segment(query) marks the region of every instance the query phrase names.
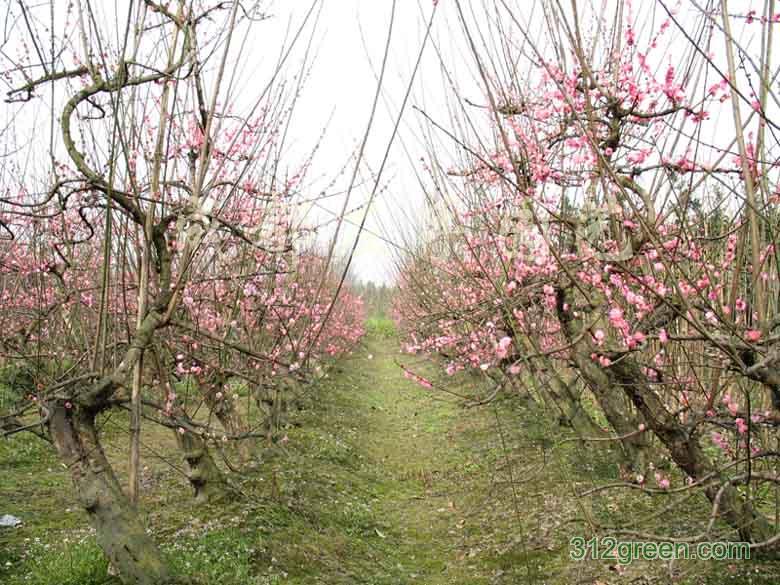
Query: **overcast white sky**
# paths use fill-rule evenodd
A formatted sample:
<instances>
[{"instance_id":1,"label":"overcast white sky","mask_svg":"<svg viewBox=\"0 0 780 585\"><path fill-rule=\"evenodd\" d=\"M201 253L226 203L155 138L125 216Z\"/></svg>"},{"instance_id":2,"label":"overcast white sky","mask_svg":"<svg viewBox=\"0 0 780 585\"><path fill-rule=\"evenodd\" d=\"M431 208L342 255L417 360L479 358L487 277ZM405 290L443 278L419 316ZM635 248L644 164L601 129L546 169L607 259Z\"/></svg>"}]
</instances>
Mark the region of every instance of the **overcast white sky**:
<instances>
[{"instance_id":1,"label":"overcast white sky","mask_svg":"<svg viewBox=\"0 0 780 585\"><path fill-rule=\"evenodd\" d=\"M338 177L337 190L346 188L354 162L342 171L350 156L357 148L369 119L371 106L376 88L376 76L382 57L390 20L392 2L383 0L338 0L324 3L317 34L315 63L296 114L293 132L305 151L318 136L320 128L329 121L324 143L314 162L312 177L320 177L323 185ZM392 130L393 118L411 74L415 48L420 46L424 28L416 1L402 0L396 15L393 58L386 80L385 99L380 105L367 146L366 162L374 169L378 168ZM355 273L363 280L386 281L391 260L387 244L371 233L363 232L353 263ZM375 203L367 224L369 231L376 232L381 229L375 218L377 212L390 202L409 204L416 200L413 193L402 193L394 180L391 190L383 193ZM271 11L278 15L279 22L301 17L309 2L277 2L273 4ZM342 228L339 250L346 251L358 232L352 223L345 223ZM355 208L366 201L371 187L370 181L356 188L348 208ZM384 180L396 178L405 165L399 164L396 147L393 159L384 176ZM364 211L363 207L346 217L351 222L359 223ZM327 216L322 211L313 210L309 218L316 223ZM342 200L338 198L328 202L328 207L335 212L340 211Z\"/></svg>"},{"instance_id":2,"label":"overcast white sky","mask_svg":"<svg viewBox=\"0 0 780 585\"><path fill-rule=\"evenodd\" d=\"M338 174L350 155L356 150L368 122L392 10L392 0L325 0L319 23L316 60L296 115L294 134L304 150L318 137L318 130L330 119L324 145L315 160L313 175L320 175L325 183ZM372 234L379 233L395 241L394 222L409 224L409 217L420 217L423 199L414 171L425 151L417 139L421 117L410 108L415 105L440 113L444 111L445 93L439 71L439 60L433 46L429 44L405 114L401 131L393 147L381 183L384 188L373 204L353 262L355 274L362 279L382 282L391 279L392 245ZM366 162L374 172L379 168L424 38L426 24L433 7L432 0L397 0L391 50L382 96L367 147ZM308 9L309 1L273 2L270 11L277 16L277 24L300 17ZM358 231L352 223L344 223L338 249L344 251L350 248ZM449 44L447 14L440 8L436 20L435 37ZM349 205L350 210L366 201L372 186L369 180L355 190ZM462 83L473 86L467 61L463 55L463 65L457 69ZM364 211L363 207L346 217L350 222L359 223ZM337 184L344 188L354 165L350 165ZM333 200L330 205L333 210L340 209L342 201Z\"/></svg>"},{"instance_id":3,"label":"overcast white sky","mask_svg":"<svg viewBox=\"0 0 780 585\"><path fill-rule=\"evenodd\" d=\"M310 73L295 111L287 139L288 153L282 164L291 174L297 171L325 132L300 198L311 199L324 190L329 193L345 190L355 164L353 159L368 122L391 17L393 0L321 0L313 38ZM433 9L433 0L397 0L391 51L382 96L367 147L361 176L347 208L360 208L348 216L340 234L338 251L343 252L352 247L357 231L353 224L361 221L365 203L373 185L365 171L379 168L425 32L425 24ZM262 0L256 4L272 18L251 25L250 37L237 37L231 45L231 56L240 56L238 80L230 95L231 109L241 113L244 106L252 107L271 76L282 50L304 18L315 0ZM388 218L387 207L406 209L413 209L421 200L413 169L399 139L380 183L385 187L374 206L354 262L354 272L363 280L387 281L391 262L388 246L369 232L383 231L375 219L380 214ZM13 127L25 132L22 143L35 145L39 152L28 158L41 176L47 176L49 141L39 139L52 133L49 123L50 93L41 90L31 104L0 104L3 121L0 128ZM56 46L69 39L61 66L70 68L82 48L76 26L79 4L59 0L25 3L40 46L49 49L52 9L54 13ZM92 17L109 52L118 53L131 0L80 0L83 13ZM6 18L1 34L4 65L10 70L15 62L30 59L34 72L41 73L18 7L14 6L13 19ZM311 20L282 71L283 78L293 86L314 24ZM410 104L422 105L432 99L419 90L444 95L430 83L418 80L416 93ZM313 209L302 219L310 225L318 225L330 217L326 211ZM327 206L338 215L344 201L340 196L327 199ZM409 129L416 126L415 115L408 115L404 137L410 139ZM210 68L216 69L223 44L219 43ZM227 11L216 13L214 23L218 26L227 16ZM332 221L323 231L321 239L325 241L335 225ZM236 61L230 60L230 76ZM424 152L414 149L417 159Z\"/></svg>"}]
</instances>

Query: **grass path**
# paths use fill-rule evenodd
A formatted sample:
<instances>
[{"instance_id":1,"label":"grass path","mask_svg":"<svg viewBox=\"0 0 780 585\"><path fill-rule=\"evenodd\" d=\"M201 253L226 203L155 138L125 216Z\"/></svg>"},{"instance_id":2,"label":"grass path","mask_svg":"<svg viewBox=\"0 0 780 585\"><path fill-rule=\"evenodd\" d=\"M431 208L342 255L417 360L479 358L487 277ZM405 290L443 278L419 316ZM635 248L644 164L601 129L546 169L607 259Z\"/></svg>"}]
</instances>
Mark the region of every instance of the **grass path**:
<instances>
[{"instance_id":1,"label":"grass path","mask_svg":"<svg viewBox=\"0 0 780 585\"><path fill-rule=\"evenodd\" d=\"M176 571L198 585L517 585L521 584L646 585L669 582L664 565L636 563L624 568L605 561L577 563L568 560L568 539L573 533L588 536L585 512L608 523L628 510L627 504L607 498L589 503L587 512L571 492L609 479L616 471L594 451L585 456L575 443L560 443L566 432L515 398L478 408L464 409L463 400L441 391L431 392L403 376L398 360L459 394L475 394L478 382L468 377L448 378L400 353L396 338L373 334L332 372L306 392L288 414L285 441L261 447L253 468L231 476L238 495L207 507L194 505L185 481L169 463L180 457L171 433L149 425L144 428L144 443L156 448L143 453L146 483L142 503L148 525ZM0 533L0 583L12 585L119 585L118 578L107 576L105 560L96 545L84 513L73 503L69 479L46 444L18 436L0 443L0 513L16 513L24 519L23 527ZM759 570L747 566L735 574L731 566L686 567L675 582L685 584L780 583L777 567L764 564ZM126 420L118 416L106 421L107 453L121 475L126 459Z\"/></svg>"},{"instance_id":2,"label":"grass path","mask_svg":"<svg viewBox=\"0 0 780 585\"><path fill-rule=\"evenodd\" d=\"M370 502L371 512L365 519L360 541L351 541L343 552L344 581L316 569L300 583L383 585L513 585L526 584L649 585L669 583L669 572L662 562L636 562L624 567L608 561L574 562L569 559L569 538L575 534L590 536L583 514L594 515L607 524L627 513L627 503L607 498L583 504L573 497L573 491L614 479L616 470L606 454L593 450L585 456L577 442L565 443L552 450L552 443L566 437L567 430L556 426L529 405L514 400L478 408L463 408L464 399L439 391L429 391L405 377L398 363L413 359L399 353L397 339L369 335L362 350L345 362L332 381L331 396L322 402L335 407L323 421L346 437L355 458L353 493L363 493L363 502ZM734 583L763 584L777 582L776 564L759 569L733 565L676 567L676 582L686 585ZM467 377L447 378L425 365L413 364L413 370L460 394L474 393L478 382ZM355 562L367 546L369 563ZM341 481L337 490L350 494L349 482Z\"/></svg>"},{"instance_id":3,"label":"grass path","mask_svg":"<svg viewBox=\"0 0 780 585\"><path fill-rule=\"evenodd\" d=\"M542 470L549 430L540 420L516 405L464 409L464 399L446 392L428 390L404 376L399 362L459 395L477 395L479 380L466 377L452 378L399 352L397 339L369 335L364 346L334 378L334 399L343 405L343 423L354 429L351 441L360 457L360 476L365 488L373 494L373 510L381 527L383 569L364 574L354 582L367 584L480 585L568 583L569 575L552 577L562 571L568 551L561 514L575 511L562 490L554 465ZM516 490L513 486L528 469L535 469L534 482ZM497 433L497 419L502 425L502 433Z\"/></svg>"},{"instance_id":4,"label":"grass path","mask_svg":"<svg viewBox=\"0 0 780 585\"><path fill-rule=\"evenodd\" d=\"M354 395L356 411L364 418L362 436L357 439L366 449L372 468L379 473L379 514L390 527L399 546L397 560L408 565L408 581L431 584L477 583L481 576L463 563L462 541L456 530L457 498L463 487L459 480L467 466L465 453L459 452L457 444L448 430L462 413L454 400L427 392L417 383L404 377L396 362L399 357L396 343L374 338L368 342L366 358L373 356L364 367L354 368L346 379L354 378L360 390Z\"/></svg>"}]
</instances>

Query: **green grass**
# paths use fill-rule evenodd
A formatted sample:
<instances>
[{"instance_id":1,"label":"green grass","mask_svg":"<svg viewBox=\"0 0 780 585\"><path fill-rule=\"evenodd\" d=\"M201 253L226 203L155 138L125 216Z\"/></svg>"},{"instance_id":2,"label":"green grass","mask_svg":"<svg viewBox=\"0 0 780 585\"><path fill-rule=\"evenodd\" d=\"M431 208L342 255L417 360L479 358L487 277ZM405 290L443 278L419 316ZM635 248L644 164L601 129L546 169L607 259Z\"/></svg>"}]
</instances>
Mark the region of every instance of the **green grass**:
<instances>
[{"instance_id":1,"label":"green grass","mask_svg":"<svg viewBox=\"0 0 780 585\"><path fill-rule=\"evenodd\" d=\"M252 583L254 578L252 560L257 552L262 549L263 540L247 534L238 528L230 528L204 532L196 537L179 537L165 543L163 549L176 574L183 576L196 576L202 583L212 585L230 585L238 583Z\"/></svg>"},{"instance_id":2,"label":"green grass","mask_svg":"<svg viewBox=\"0 0 780 585\"><path fill-rule=\"evenodd\" d=\"M26 571L22 574L11 575L7 583L11 585L33 584L40 585L94 585L111 583L116 581L107 575L108 562L92 537L84 537L77 539L75 538L66 543L57 545L43 542L39 539L34 540L27 549L25 563Z\"/></svg>"},{"instance_id":3,"label":"green grass","mask_svg":"<svg viewBox=\"0 0 780 585\"><path fill-rule=\"evenodd\" d=\"M396 328L394 322L389 318L382 316L373 316L366 320L366 330L368 334L376 337L389 339L395 337L396 333Z\"/></svg>"}]
</instances>

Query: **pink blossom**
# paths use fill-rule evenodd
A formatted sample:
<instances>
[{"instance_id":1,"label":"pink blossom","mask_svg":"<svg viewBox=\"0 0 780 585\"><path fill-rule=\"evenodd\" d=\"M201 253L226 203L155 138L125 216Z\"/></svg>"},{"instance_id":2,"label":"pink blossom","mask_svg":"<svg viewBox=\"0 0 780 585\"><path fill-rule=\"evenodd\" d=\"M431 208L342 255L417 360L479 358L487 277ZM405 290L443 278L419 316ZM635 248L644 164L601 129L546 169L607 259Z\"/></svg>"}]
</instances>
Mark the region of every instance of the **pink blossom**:
<instances>
[{"instance_id":1,"label":"pink blossom","mask_svg":"<svg viewBox=\"0 0 780 585\"><path fill-rule=\"evenodd\" d=\"M719 432L711 432L711 438L712 442L719 448L724 451L728 451L729 448L728 443L724 438Z\"/></svg>"}]
</instances>

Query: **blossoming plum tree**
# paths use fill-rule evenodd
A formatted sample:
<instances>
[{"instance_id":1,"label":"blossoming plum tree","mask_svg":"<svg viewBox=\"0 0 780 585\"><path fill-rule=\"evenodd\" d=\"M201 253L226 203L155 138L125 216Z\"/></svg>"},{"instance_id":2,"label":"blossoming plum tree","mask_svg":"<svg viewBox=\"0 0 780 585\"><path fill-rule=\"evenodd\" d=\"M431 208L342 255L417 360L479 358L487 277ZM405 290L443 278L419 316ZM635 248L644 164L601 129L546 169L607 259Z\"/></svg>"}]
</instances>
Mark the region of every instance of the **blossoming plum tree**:
<instances>
[{"instance_id":1,"label":"blossoming plum tree","mask_svg":"<svg viewBox=\"0 0 780 585\"><path fill-rule=\"evenodd\" d=\"M505 388L522 389L571 425L585 441L611 439L622 463L624 484L649 493L683 493L700 489L711 503L711 512L696 539L706 538L719 518L757 549L775 549L777 541L770 487L776 490L776 447L780 402L777 319L778 268L777 255L777 98L773 91L773 40L780 16L769 12L735 13L725 1L678 12L662 0L652 3L614 2L607 14L596 14L578 4L539 3L534 14L500 1L502 26L492 31L500 49L482 43L458 0L452 0L484 92L484 107L467 101L448 133L463 154L456 162L431 155L431 181L438 189L439 232L400 261L401 287L395 310L410 352L443 356L448 375L467 368L501 380ZM597 406L610 428L605 432L583 406L586 397ZM673 477L649 469L663 457L678 469ZM754 41L741 43L743 27ZM650 534L632 526L633 534Z\"/></svg>"}]
</instances>

